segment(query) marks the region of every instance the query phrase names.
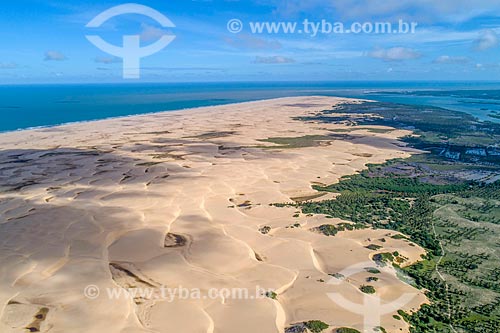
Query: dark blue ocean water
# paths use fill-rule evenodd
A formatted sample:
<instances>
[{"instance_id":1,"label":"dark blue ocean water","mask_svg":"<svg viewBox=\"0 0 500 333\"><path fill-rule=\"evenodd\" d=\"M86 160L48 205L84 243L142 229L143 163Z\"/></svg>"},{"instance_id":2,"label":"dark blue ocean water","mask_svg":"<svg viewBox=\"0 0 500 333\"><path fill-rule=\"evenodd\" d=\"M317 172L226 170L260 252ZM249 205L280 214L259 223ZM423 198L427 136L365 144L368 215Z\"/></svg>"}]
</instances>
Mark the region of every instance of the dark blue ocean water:
<instances>
[{"instance_id":1,"label":"dark blue ocean water","mask_svg":"<svg viewBox=\"0 0 500 333\"><path fill-rule=\"evenodd\" d=\"M443 107L470 113L482 120L500 121L487 115L500 110L500 83L422 82L325 82L303 83L239 83L174 83L70 85L32 85L0 86L0 132L42 126L48 126L71 122L85 121L105 118L188 108L288 96L315 95L337 96L363 98L382 101ZM427 94L414 94L413 91L431 91Z\"/></svg>"}]
</instances>

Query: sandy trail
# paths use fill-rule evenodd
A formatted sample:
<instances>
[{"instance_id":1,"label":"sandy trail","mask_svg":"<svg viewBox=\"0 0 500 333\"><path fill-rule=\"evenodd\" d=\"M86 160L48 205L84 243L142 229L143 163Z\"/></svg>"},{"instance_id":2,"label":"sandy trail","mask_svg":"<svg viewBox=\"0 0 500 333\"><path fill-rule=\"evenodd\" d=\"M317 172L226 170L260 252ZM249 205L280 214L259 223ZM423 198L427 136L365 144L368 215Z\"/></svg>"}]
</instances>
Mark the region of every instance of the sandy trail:
<instances>
[{"instance_id":1,"label":"sandy trail","mask_svg":"<svg viewBox=\"0 0 500 333\"><path fill-rule=\"evenodd\" d=\"M367 163L379 163L392 158L409 156L410 151L396 140L408 132L398 130L375 133L342 124L319 124L301 121L294 118L313 114L349 100L329 97L297 97L138 116L1 134L0 169L0 332L168 332L187 333L282 332L290 324L310 320L321 320L334 327L346 326L363 329L363 317L333 302L326 293L338 292L353 302L362 302L363 295L358 289L370 275L367 271L359 272L338 285L329 284L330 276L358 263L369 261L374 252L364 247L374 242L383 247L380 252L397 250L411 261L417 260L424 250L406 241L393 239L388 230L357 230L328 237L309 231L318 225L343 222L321 216L297 216L294 208L279 208L268 205L314 194L311 183L328 184L364 168ZM201 298L150 299L141 296L110 299L106 291L127 288L156 288L160 286L201 290ZM397 279L394 271L383 271L375 285L382 300L389 302L405 292L415 296L402 309L416 309L426 300L423 294ZM321 143L297 148L272 148L275 144L259 140L278 137L329 136L336 129L355 129L356 139L325 138ZM247 288L252 298L204 297L213 288ZM382 325L389 332L408 331L406 324L393 318L394 311L383 316ZM89 284L99 287L102 293L95 299L86 298L83 291ZM277 292L276 299L256 295L267 289Z\"/></svg>"}]
</instances>

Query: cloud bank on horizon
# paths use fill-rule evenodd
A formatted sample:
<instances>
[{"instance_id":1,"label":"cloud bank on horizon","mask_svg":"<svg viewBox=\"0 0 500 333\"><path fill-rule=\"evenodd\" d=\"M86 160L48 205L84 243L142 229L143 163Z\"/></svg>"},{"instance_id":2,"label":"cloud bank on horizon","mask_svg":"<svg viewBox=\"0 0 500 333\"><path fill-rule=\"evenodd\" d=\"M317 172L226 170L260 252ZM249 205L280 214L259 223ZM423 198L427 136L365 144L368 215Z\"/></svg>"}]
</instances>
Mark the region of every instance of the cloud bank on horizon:
<instances>
[{"instance_id":1,"label":"cloud bank on horizon","mask_svg":"<svg viewBox=\"0 0 500 333\"><path fill-rule=\"evenodd\" d=\"M99 35L109 43L120 46L124 35L140 35L142 47L153 43L165 34L172 34L177 37L169 46L152 56L142 59L143 81L167 81L337 80L496 80L500 72L500 2L496 0L410 0L361 1L357 0L249 0L176 0L166 1L144 0L139 3L153 8L165 15L175 24L175 28L164 28L150 18L135 14L130 14L113 18L97 29L90 30L84 26L103 10L128 2L114 0L88 1L20 0L3 6L0 34L4 43L0 55L0 84L50 82L122 82L122 60L101 51L86 40L85 35L90 33ZM348 28L354 23L390 23L397 25L401 20L418 24L414 33L327 33L321 30L321 24L342 22ZM293 32L282 29L255 31L254 24L295 24L296 28ZM229 29L228 21L236 20L241 23Z\"/></svg>"}]
</instances>

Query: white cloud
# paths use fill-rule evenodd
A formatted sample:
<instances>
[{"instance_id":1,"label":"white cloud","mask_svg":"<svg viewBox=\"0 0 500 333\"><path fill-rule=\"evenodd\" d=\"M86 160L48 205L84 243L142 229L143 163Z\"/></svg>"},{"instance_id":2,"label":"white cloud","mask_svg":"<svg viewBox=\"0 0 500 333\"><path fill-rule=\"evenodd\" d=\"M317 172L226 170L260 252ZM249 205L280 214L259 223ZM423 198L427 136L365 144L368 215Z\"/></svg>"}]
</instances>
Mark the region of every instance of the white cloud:
<instances>
[{"instance_id":1,"label":"white cloud","mask_svg":"<svg viewBox=\"0 0 500 333\"><path fill-rule=\"evenodd\" d=\"M275 56L265 57L257 56L254 61L254 63L263 64L279 64L294 63L295 61L294 59L281 56Z\"/></svg>"},{"instance_id":2,"label":"white cloud","mask_svg":"<svg viewBox=\"0 0 500 333\"><path fill-rule=\"evenodd\" d=\"M142 24L141 27L142 27L142 31L140 36L142 41L155 41L159 39L165 35L168 35L169 33L168 31L146 24Z\"/></svg>"},{"instance_id":3,"label":"white cloud","mask_svg":"<svg viewBox=\"0 0 500 333\"><path fill-rule=\"evenodd\" d=\"M337 17L344 19L349 19L360 20L370 19L370 20L383 18L388 19L411 19L423 22L461 22L474 17L485 14L495 15L500 13L500 2L493 0L477 0L473 1L467 0L396 0L374 1L344 0L273 0L277 13L286 16L296 15L302 13L309 13L313 10L320 10L324 13L333 14Z\"/></svg>"},{"instance_id":4,"label":"white cloud","mask_svg":"<svg viewBox=\"0 0 500 333\"><path fill-rule=\"evenodd\" d=\"M94 60L96 63L107 64L120 63L122 60L120 58L116 57L96 57Z\"/></svg>"},{"instance_id":5,"label":"white cloud","mask_svg":"<svg viewBox=\"0 0 500 333\"><path fill-rule=\"evenodd\" d=\"M377 48L367 54L370 57L377 59L381 59L385 61L400 61L420 58L421 54L415 50L410 48L400 47L395 47L393 48L385 49L381 48Z\"/></svg>"},{"instance_id":6,"label":"white cloud","mask_svg":"<svg viewBox=\"0 0 500 333\"><path fill-rule=\"evenodd\" d=\"M282 45L279 41L275 40L269 40L252 36L248 34L242 34L236 36L232 38L226 38L225 40L230 46L238 48L257 49L265 49L272 50L281 49Z\"/></svg>"},{"instance_id":7,"label":"white cloud","mask_svg":"<svg viewBox=\"0 0 500 333\"><path fill-rule=\"evenodd\" d=\"M491 70L498 71L500 68L500 63L484 63L486 64L480 63L475 64L475 66L476 70L484 70L493 71Z\"/></svg>"},{"instance_id":8,"label":"white cloud","mask_svg":"<svg viewBox=\"0 0 500 333\"><path fill-rule=\"evenodd\" d=\"M453 44L462 43L469 43L474 40L477 39L478 31L457 31L441 28L427 28L423 29L417 29L415 34L402 34L386 35L380 36L387 40L404 42L423 43L455 43Z\"/></svg>"},{"instance_id":9,"label":"white cloud","mask_svg":"<svg viewBox=\"0 0 500 333\"><path fill-rule=\"evenodd\" d=\"M15 63L11 62L9 63L0 63L0 69L14 69L18 67L19 66Z\"/></svg>"},{"instance_id":10,"label":"white cloud","mask_svg":"<svg viewBox=\"0 0 500 333\"><path fill-rule=\"evenodd\" d=\"M47 61L63 61L67 59L65 55L57 51L48 51L45 53L45 57L44 60Z\"/></svg>"},{"instance_id":11,"label":"white cloud","mask_svg":"<svg viewBox=\"0 0 500 333\"><path fill-rule=\"evenodd\" d=\"M470 60L468 57L454 56L443 55L435 59L433 62L439 64L464 64L470 62Z\"/></svg>"},{"instance_id":12,"label":"white cloud","mask_svg":"<svg viewBox=\"0 0 500 333\"><path fill-rule=\"evenodd\" d=\"M499 45L499 40L498 36L495 31L491 30L485 30L481 35L475 42L475 46L476 50L483 51L493 48Z\"/></svg>"}]
</instances>

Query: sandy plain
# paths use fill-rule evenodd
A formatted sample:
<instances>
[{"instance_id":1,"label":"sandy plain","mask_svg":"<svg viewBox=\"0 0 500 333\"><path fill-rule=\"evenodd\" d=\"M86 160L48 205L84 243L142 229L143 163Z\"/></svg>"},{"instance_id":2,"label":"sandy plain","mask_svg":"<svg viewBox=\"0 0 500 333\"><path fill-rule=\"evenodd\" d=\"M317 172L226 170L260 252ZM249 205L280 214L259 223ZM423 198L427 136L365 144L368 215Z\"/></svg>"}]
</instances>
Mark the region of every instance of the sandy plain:
<instances>
[{"instance_id":1,"label":"sandy plain","mask_svg":"<svg viewBox=\"0 0 500 333\"><path fill-rule=\"evenodd\" d=\"M364 268L376 265L370 260L374 253L397 251L407 258L407 264L418 260L425 250L403 239L393 239L394 231L368 229L342 232L332 238L311 231L315 226L344 222L322 216L305 216L293 208L277 208L269 205L313 195L312 183L332 184L342 176L359 172L368 163L380 163L393 158L407 157L414 152L397 140L410 132L400 130L372 131L347 124L322 124L298 120L294 117L312 115L338 104L353 101L340 98L314 96L277 99L97 121L0 134L0 332L152 332L281 333L294 324L310 320L320 320L330 325L329 332L344 326L364 330L364 316L346 304L328 297L333 293L355 304L364 304L366 296L359 289L371 274ZM390 305L402 295L411 294L410 300L381 316L381 325L389 332L409 331L405 322L392 317L398 309L415 310L426 301L424 294L398 279L393 269L383 269L374 285L381 303ZM107 291L131 288L157 289L162 286L170 288L200 289L200 297L167 299L142 296L111 298ZM332 136L303 147L285 147L261 140L272 138L313 136ZM246 287L251 297L207 297L208 291ZM99 287L100 296L88 298L84 292L89 285ZM276 298L262 297L261 290L274 290ZM382 246L377 252L367 249L369 243ZM334 134L349 129L349 139ZM331 278L337 273L343 273L344 279Z\"/></svg>"}]
</instances>

